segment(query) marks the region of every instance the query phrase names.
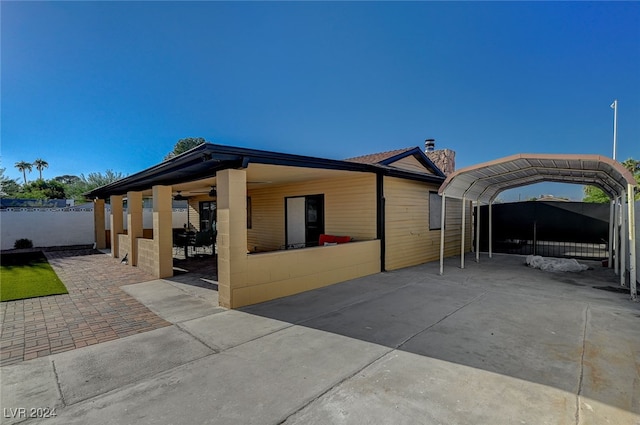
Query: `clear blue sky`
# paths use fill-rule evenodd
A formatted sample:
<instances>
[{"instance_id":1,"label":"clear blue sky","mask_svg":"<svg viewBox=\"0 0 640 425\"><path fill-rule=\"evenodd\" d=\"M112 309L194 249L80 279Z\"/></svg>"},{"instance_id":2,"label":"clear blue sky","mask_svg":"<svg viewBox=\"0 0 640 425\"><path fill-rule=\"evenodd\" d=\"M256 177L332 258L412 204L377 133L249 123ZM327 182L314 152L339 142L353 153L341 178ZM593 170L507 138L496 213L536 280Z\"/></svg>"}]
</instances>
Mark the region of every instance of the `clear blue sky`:
<instances>
[{"instance_id":1,"label":"clear blue sky","mask_svg":"<svg viewBox=\"0 0 640 425\"><path fill-rule=\"evenodd\" d=\"M517 153L585 153L612 156L613 111L608 107L616 97L619 101L618 159L640 158L640 2L531 2L504 3L412 2L403 3L337 2L1 2L1 165L10 177L21 177L13 163L44 158L50 165L43 177L111 170L130 174L160 162L181 137L204 137L210 142L337 159L411 146L423 146L425 138L436 138L436 147L456 150L458 168ZM580 196L580 187L571 186L572 195ZM555 195L566 195L560 186Z\"/></svg>"}]
</instances>

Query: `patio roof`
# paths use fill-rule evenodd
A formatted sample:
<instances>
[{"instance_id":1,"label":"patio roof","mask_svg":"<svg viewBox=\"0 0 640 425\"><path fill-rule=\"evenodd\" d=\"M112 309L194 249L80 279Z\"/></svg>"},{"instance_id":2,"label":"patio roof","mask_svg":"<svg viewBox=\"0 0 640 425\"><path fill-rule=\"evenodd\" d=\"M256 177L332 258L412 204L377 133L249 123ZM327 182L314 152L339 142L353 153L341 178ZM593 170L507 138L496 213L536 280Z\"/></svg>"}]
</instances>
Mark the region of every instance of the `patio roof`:
<instances>
[{"instance_id":1,"label":"patio roof","mask_svg":"<svg viewBox=\"0 0 640 425\"><path fill-rule=\"evenodd\" d=\"M293 172L294 168L300 168L349 172L366 172L440 184L444 181L444 174L434 175L396 168L382 163L373 164L313 157L205 143L173 158L120 180L87 192L85 196L92 198L105 198L112 195L122 195L130 191L142 191L149 190L155 185L178 185L182 183L207 180L201 186L215 185L216 172L228 169L247 169L252 164L258 164L276 166L267 170L263 167L253 167L249 170L255 175L248 177L253 181L273 181L272 172L279 176L284 173L302 179L299 173ZM312 175L326 175L319 171Z\"/></svg>"},{"instance_id":2,"label":"patio roof","mask_svg":"<svg viewBox=\"0 0 640 425\"><path fill-rule=\"evenodd\" d=\"M509 189L545 181L591 185L599 187L612 199L622 195L629 185L636 186L633 175L621 164L613 159L598 155L552 154L518 154L507 157L461 169L455 172L448 177L440 188L439 193L448 197L460 198L488 203L493 201L500 192Z\"/></svg>"}]
</instances>

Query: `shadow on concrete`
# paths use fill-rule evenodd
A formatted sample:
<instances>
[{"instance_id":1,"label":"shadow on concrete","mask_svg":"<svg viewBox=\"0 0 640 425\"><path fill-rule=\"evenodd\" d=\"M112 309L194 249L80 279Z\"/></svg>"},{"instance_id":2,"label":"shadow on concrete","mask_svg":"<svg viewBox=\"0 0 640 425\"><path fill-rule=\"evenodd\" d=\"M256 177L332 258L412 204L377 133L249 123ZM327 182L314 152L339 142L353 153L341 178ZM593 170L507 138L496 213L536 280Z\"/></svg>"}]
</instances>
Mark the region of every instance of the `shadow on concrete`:
<instances>
[{"instance_id":1,"label":"shadow on concrete","mask_svg":"<svg viewBox=\"0 0 640 425\"><path fill-rule=\"evenodd\" d=\"M640 304L631 302L628 295L598 289L617 286L618 278L611 269L602 268L599 262L588 263L592 269L579 273L550 273L526 267L523 256L498 255L491 259L483 255L478 265L468 256L466 269L459 269L459 259L448 259L445 264L445 275L440 277L437 262L397 271L383 273L244 308L244 312L333 333L413 353L556 388L632 412L640 413L640 396L637 392L637 384L640 380Z\"/></svg>"},{"instance_id":2,"label":"shadow on concrete","mask_svg":"<svg viewBox=\"0 0 640 425\"><path fill-rule=\"evenodd\" d=\"M182 283L188 285L209 289L217 291L218 289L217 257L210 255L198 255L185 259L182 257L173 259L173 266L174 276L165 280Z\"/></svg>"}]
</instances>

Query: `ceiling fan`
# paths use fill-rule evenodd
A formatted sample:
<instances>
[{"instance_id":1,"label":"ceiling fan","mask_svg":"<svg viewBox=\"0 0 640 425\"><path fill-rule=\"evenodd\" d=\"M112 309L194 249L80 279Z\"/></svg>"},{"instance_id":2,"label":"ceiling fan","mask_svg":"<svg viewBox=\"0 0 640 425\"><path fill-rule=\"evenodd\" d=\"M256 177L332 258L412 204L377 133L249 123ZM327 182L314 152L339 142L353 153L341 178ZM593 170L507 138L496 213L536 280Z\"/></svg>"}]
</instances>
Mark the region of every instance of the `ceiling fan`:
<instances>
[{"instance_id":1,"label":"ceiling fan","mask_svg":"<svg viewBox=\"0 0 640 425\"><path fill-rule=\"evenodd\" d=\"M206 193L211 197L216 197L217 193L216 186L211 186L211 189L208 191L189 191L190 194L201 194ZM178 194L173 198L176 200L184 200L188 199L188 197L181 195L181 191L177 191Z\"/></svg>"},{"instance_id":2,"label":"ceiling fan","mask_svg":"<svg viewBox=\"0 0 640 425\"><path fill-rule=\"evenodd\" d=\"M189 198L182 195L181 192L182 191L177 191L177 195L176 195L172 198L177 201L181 201L188 200Z\"/></svg>"}]
</instances>

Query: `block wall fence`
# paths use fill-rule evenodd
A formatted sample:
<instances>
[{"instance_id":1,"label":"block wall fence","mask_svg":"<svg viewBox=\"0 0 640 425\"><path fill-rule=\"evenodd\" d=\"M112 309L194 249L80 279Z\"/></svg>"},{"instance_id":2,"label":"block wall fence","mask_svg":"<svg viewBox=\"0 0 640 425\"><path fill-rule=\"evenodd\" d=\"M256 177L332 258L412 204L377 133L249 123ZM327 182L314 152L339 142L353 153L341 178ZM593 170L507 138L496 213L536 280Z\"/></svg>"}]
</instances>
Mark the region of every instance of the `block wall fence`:
<instances>
[{"instance_id":1,"label":"block wall fence","mask_svg":"<svg viewBox=\"0 0 640 425\"><path fill-rule=\"evenodd\" d=\"M13 249L15 240L25 238L32 240L34 247L46 247L76 245L86 245L93 244L94 240L93 207L84 208L76 207L63 209L47 208L9 208L0 210L0 250ZM187 208L175 208L172 214L172 228L182 228L187 221ZM153 225L152 208L144 208L143 213L143 229L152 229ZM110 209L107 205L105 209L105 229L110 231ZM126 209L124 214L124 226L126 229Z\"/></svg>"}]
</instances>

